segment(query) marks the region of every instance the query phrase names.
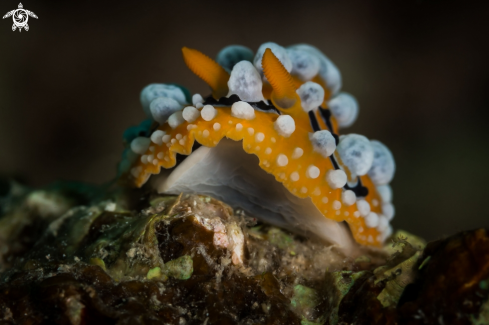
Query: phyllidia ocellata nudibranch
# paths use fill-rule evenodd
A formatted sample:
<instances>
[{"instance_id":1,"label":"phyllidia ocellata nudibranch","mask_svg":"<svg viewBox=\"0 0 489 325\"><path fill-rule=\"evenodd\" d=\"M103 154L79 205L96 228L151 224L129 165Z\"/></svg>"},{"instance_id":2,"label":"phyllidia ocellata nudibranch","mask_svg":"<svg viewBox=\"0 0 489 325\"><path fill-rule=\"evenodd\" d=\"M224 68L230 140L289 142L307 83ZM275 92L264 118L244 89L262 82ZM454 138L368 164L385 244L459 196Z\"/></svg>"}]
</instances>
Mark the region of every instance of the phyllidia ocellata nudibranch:
<instances>
[{"instance_id":1,"label":"phyllidia ocellata nudibranch","mask_svg":"<svg viewBox=\"0 0 489 325\"><path fill-rule=\"evenodd\" d=\"M163 170L171 170L178 164L177 155L192 156L199 146L214 148L225 138L236 141L246 153L256 155L259 167L270 174L292 194L299 198L310 199L319 212L326 218L338 222L346 221L355 240L360 244L378 246L393 232L389 223L394 215L390 184L395 170L394 160L388 148L380 142L355 134L339 135L339 129L351 126L358 116L358 104L352 95L340 92L341 76L335 65L316 48L303 44L284 48L274 43L264 43L255 54L243 46L229 46L222 50L215 61L195 49L182 48L184 60L190 70L210 86L212 93L204 99L199 93L192 96L182 87L170 84L152 84L143 89L140 100L149 119L125 132L127 147L120 167L122 175L140 188L152 174L158 174Z\"/></svg>"}]
</instances>

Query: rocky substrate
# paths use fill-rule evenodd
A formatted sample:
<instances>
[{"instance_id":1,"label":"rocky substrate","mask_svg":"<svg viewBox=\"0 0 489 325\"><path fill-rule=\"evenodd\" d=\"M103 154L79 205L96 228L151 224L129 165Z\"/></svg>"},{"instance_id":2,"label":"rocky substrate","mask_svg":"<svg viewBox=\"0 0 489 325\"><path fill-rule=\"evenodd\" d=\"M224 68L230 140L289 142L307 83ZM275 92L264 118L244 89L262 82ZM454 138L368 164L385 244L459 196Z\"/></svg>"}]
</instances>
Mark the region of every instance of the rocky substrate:
<instances>
[{"instance_id":1,"label":"rocky substrate","mask_svg":"<svg viewBox=\"0 0 489 325\"><path fill-rule=\"evenodd\" d=\"M465 232L426 245L421 238L398 231L382 249L359 248L356 256L344 256L341 249L263 223L210 197L190 195L163 196L144 190L125 190L118 188L99 188L81 184L59 183L44 189L30 190L12 183L0 201L0 324L329 324L489 324L489 233L484 229Z\"/></svg>"}]
</instances>

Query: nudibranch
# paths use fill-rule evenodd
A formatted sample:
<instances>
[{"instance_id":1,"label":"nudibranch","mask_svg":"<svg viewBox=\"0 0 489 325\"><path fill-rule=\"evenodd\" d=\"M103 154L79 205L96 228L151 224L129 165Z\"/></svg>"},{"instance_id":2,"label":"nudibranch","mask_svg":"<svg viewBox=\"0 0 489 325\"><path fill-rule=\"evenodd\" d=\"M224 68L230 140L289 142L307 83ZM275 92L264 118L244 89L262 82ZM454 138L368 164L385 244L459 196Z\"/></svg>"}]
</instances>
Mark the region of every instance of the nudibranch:
<instances>
[{"instance_id":1,"label":"nudibranch","mask_svg":"<svg viewBox=\"0 0 489 325\"><path fill-rule=\"evenodd\" d=\"M358 102L349 94L341 92L341 76L335 65L315 47L303 44L285 48L275 43L264 43L255 54L248 48L235 45L224 48L215 61L198 51L186 47L182 49L184 60L189 69L209 85L213 93L204 99L199 93L192 96L185 88L174 84L151 84L142 90L141 102L149 120L127 131L125 135L127 146L121 167L123 176L137 187L142 187L152 174L160 174L150 181L160 193L176 194L190 192L210 195L242 209L264 220L296 231L314 234L323 239L345 247L352 246L350 231L356 241L362 245L380 246L393 230L389 223L394 214L390 184L395 170L395 162L389 149L380 142L358 134L339 135L339 129L350 126L358 116Z\"/></svg>"}]
</instances>

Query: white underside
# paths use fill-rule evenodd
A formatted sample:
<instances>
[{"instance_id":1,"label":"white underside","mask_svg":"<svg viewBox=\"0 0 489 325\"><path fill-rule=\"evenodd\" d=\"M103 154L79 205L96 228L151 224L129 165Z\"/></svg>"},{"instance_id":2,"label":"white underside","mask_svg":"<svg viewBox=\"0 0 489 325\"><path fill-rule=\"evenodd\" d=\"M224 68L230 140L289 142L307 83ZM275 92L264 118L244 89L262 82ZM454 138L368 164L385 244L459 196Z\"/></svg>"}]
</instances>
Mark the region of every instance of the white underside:
<instances>
[{"instance_id":1,"label":"white underside","mask_svg":"<svg viewBox=\"0 0 489 325\"><path fill-rule=\"evenodd\" d=\"M336 245L347 254L351 254L356 246L347 227L342 223L335 222L324 217L313 204L310 198L302 199L293 195L280 183L276 181L273 175L267 173L259 167L258 156L244 152L241 141L237 142L224 138L216 147L210 148L202 146L196 150L179 165L168 174L155 178L155 185L159 193L173 194L190 193L207 195L220 200L234 207L240 207L249 214L261 220L290 230L294 232L308 235L313 234L321 239Z\"/></svg>"}]
</instances>

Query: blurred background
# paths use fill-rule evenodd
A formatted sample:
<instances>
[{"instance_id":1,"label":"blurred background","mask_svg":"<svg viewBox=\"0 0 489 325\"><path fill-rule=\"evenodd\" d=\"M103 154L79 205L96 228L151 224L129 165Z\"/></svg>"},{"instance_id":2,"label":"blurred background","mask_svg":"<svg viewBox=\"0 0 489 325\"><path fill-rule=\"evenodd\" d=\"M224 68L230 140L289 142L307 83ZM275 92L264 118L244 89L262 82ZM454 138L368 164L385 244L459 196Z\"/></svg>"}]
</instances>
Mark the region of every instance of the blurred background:
<instances>
[{"instance_id":1,"label":"blurred background","mask_svg":"<svg viewBox=\"0 0 489 325\"><path fill-rule=\"evenodd\" d=\"M489 226L488 200L489 162L489 53L488 38L489 2L435 1L395 1L337 0L282 2L273 5L260 1L119 1L116 6L95 1L74 2L23 1L24 8L33 11L40 19L29 18L29 32L11 32L12 18L0 20L0 176L14 176L33 186L41 186L55 180L78 180L100 184L113 178L122 149L122 133L129 126L138 124L144 116L139 100L140 90L149 83L179 83L187 86L192 93L208 94L208 88L186 68L181 56L181 46L195 47L213 58L225 45L240 44L256 50L261 43L272 41L285 46L297 43L309 43L319 48L338 66L343 76L343 90L353 94L360 103L360 119L345 133L358 133L380 140L391 148L397 163L397 173L392 184L397 212L393 225L432 240L461 230ZM3 0L0 5L0 15L17 8L19 0Z\"/></svg>"}]
</instances>

